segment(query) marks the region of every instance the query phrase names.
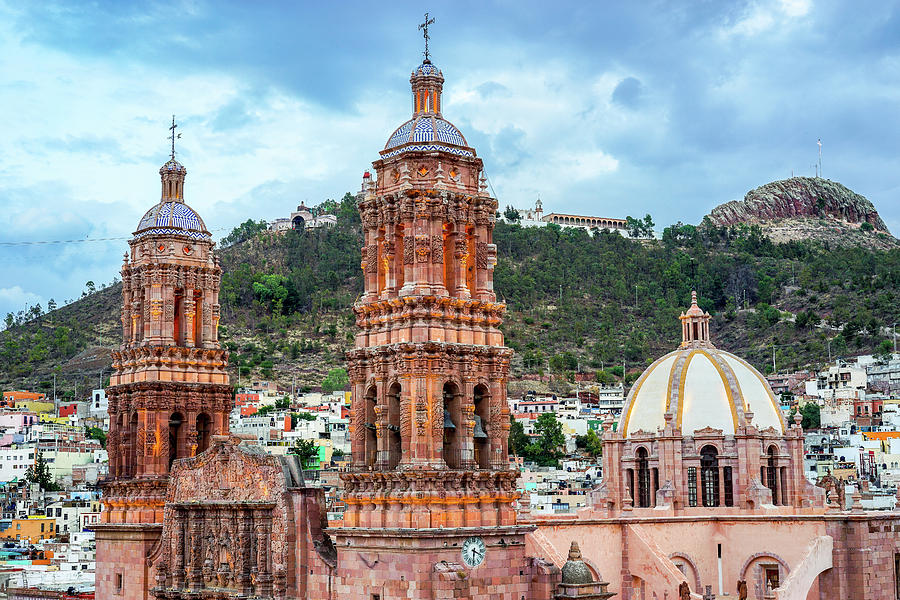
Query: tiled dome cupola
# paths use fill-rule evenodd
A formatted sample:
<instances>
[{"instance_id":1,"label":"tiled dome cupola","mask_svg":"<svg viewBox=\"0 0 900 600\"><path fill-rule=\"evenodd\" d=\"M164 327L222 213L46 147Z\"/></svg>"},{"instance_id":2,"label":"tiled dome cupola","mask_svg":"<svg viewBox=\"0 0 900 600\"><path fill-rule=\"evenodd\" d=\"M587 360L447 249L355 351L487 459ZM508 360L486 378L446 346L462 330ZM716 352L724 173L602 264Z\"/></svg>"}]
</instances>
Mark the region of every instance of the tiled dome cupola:
<instances>
[{"instance_id":1,"label":"tiled dome cupola","mask_svg":"<svg viewBox=\"0 0 900 600\"><path fill-rule=\"evenodd\" d=\"M389 138L382 153L384 159L408 151L428 151L441 150L461 156L473 157L475 153L468 145L466 140L458 128L442 117L441 112L443 77L442 72L427 59L413 71L410 80L412 91L412 102L413 116L394 131Z\"/></svg>"},{"instance_id":2,"label":"tiled dome cupola","mask_svg":"<svg viewBox=\"0 0 900 600\"><path fill-rule=\"evenodd\" d=\"M185 167L172 157L159 170L161 178L161 201L149 209L141 219L135 232L135 240L150 235L178 235L197 240L211 240L211 235L200 216L184 202L184 182L187 171Z\"/></svg>"}]
</instances>

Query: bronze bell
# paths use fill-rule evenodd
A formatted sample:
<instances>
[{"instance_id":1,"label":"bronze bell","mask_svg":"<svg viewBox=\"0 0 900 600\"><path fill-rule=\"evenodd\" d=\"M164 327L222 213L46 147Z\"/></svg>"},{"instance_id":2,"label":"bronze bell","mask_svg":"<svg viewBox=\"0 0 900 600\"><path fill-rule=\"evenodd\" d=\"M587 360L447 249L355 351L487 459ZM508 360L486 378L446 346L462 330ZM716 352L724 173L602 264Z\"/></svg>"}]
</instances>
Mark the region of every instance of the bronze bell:
<instances>
[{"instance_id":1,"label":"bronze bell","mask_svg":"<svg viewBox=\"0 0 900 600\"><path fill-rule=\"evenodd\" d=\"M486 433L483 428L482 419L478 414L474 415L475 424L473 432L473 439L487 439L488 437Z\"/></svg>"},{"instance_id":2,"label":"bronze bell","mask_svg":"<svg viewBox=\"0 0 900 600\"><path fill-rule=\"evenodd\" d=\"M449 410L445 408L444 411L444 429L457 429L451 418Z\"/></svg>"}]
</instances>

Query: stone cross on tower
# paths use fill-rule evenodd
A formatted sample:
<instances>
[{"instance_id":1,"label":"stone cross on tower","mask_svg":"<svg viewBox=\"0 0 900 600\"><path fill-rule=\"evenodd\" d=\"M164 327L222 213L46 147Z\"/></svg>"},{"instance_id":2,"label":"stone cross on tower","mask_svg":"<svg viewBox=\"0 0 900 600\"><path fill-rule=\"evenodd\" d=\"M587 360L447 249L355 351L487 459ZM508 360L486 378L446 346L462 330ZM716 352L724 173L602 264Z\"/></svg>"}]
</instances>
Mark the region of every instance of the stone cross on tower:
<instances>
[{"instance_id":1,"label":"stone cross on tower","mask_svg":"<svg viewBox=\"0 0 900 600\"><path fill-rule=\"evenodd\" d=\"M418 26L419 30L423 30L423 34L425 42L425 46L424 55L426 63L430 63L430 56L428 46L429 39L428 28L429 25L435 22L434 18L429 19L429 14L427 11L424 16L425 19L423 23Z\"/></svg>"},{"instance_id":2,"label":"stone cross on tower","mask_svg":"<svg viewBox=\"0 0 900 600\"><path fill-rule=\"evenodd\" d=\"M171 139L171 159L175 161L175 140L181 138L181 134L179 132L176 136L175 130L178 126L175 121L175 114L172 117L172 125L168 128L171 132L167 139Z\"/></svg>"}]
</instances>

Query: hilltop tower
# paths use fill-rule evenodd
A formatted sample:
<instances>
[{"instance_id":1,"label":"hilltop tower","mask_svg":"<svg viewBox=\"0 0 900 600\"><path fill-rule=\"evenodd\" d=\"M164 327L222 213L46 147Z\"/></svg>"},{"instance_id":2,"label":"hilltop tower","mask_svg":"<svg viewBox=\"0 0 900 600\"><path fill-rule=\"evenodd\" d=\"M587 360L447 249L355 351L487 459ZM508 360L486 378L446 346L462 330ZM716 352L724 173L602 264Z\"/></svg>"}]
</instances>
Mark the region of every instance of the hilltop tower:
<instances>
[{"instance_id":1,"label":"hilltop tower","mask_svg":"<svg viewBox=\"0 0 900 600\"><path fill-rule=\"evenodd\" d=\"M97 530L97 597L145 598L151 579L146 555L160 535L170 470L175 459L193 456L208 448L212 436L226 432L233 401L226 368L227 355L218 342L220 268L213 253L214 242L202 219L183 201L186 170L177 160L173 157L160 168L162 190L161 201L146 212L137 227L122 265L123 299L122 311L123 345L113 353L113 373L108 390L110 426L108 439L109 477L103 484L104 522Z\"/></svg>"},{"instance_id":2,"label":"hilltop tower","mask_svg":"<svg viewBox=\"0 0 900 600\"><path fill-rule=\"evenodd\" d=\"M376 179L366 178L358 202L364 233L361 265L365 275L365 291L354 306L358 330L348 361L353 394L352 417L352 471L344 474L346 510L342 526L333 529L343 579L337 594L355 598L430 598L441 589L455 589L475 597L488 597L487 587L492 585L491 597L517 599L529 588L523 536L534 528L517 526L514 505L516 472L509 468L507 446L509 423L506 390L511 350L505 346L499 327L505 307L496 301L492 276L497 254L492 239L497 201L488 195L482 162L459 130L441 115L443 74L428 58L411 74L413 116L392 133L374 166Z\"/></svg>"}]
</instances>

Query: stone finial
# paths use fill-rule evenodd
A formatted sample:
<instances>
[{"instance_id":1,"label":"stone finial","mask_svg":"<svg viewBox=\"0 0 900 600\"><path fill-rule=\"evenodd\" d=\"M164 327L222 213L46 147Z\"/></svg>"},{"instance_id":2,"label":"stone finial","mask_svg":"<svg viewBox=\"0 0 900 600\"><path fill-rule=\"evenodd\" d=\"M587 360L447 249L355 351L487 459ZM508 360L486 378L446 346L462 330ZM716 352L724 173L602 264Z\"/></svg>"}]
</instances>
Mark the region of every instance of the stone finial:
<instances>
[{"instance_id":1,"label":"stone finial","mask_svg":"<svg viewBox=\"0 0 900 600\"><path fill-rule=\"evenodd\" d=\"M579 546L577 542L573 540L571 544L568 556L568 561L582 560L582 555Z\"/></svg>"},{"instance_id":2,"label":"stone finial","mask_svg":"<svg viewBox=\"0 0 900 600\"><path fill-rule=\"evenodd\" d=\"M797 427L801 427L802 420L803 418L799 410L794 414L793 420L795 424Z\"/></svg>"},{"instance_id":3,"label":"stone finial","mask_svg":"<svg viewBox=\"0 0 900 600\"><path fill-rule=\"evenodd\" d=\"M569 551L568 560L562 568L562 584L580 585L593 583L593 578L586 564L583 562L581 553L577 542L573 541Z\"/></svg>"}]
</instances>

